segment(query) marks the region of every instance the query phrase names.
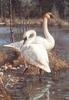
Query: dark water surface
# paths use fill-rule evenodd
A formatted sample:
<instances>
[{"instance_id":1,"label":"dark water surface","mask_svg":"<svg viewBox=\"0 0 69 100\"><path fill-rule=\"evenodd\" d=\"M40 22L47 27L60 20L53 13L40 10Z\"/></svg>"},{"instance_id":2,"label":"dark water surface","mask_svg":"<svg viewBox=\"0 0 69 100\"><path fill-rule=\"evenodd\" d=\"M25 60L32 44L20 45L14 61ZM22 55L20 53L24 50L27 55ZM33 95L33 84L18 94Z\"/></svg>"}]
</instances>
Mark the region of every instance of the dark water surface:
<instances>
[{"instance_id":1,"label":"dark water surface","mask_svg":"<svg viewBox=\"0 0 69 100\"><path fill-rule=\"evenodd\" d=\"M69 100L69 72L68 70L61 73L61 72L59 73L61 74L59 80L54 82L51 77L43 76L42 75L41 80L40 82L38 76L27 77L26 76L24 77L21 75L17 76L13 75L8 75L8 77L6 81L5 86L6 90L8 91L12 98L12 100ZM63 57L68 60L69 60L69 28L67 27L61 28L55 27L51 27L50 30L50 34L51 32L56 41L56 45L58 49L57 50L58 54L59 52L62 58ZM10 41L10 31L9 29L11 28L7 27L0 27L0 45L2 45L6 43L9 43ZM42 35L44 35L39 33L42 33L42 29L40 28L38 28L34 27L36 28L32 28L36 30L38 34ZM19 31L15 26L13 29L13 30L16 34L17 31L19 34L20 29ZM13 80L16 80L16 82L11 81Z\"/></svg>"}]
</instances>

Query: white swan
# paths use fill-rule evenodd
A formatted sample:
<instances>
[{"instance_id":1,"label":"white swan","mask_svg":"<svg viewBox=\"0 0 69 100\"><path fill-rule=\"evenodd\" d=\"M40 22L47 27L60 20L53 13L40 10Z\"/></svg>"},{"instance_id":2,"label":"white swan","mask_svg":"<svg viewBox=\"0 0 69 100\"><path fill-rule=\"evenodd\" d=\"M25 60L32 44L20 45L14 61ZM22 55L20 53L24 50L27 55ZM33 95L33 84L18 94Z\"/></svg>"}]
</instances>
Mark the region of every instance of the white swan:
<instances>
[{"instance_id":1,"label":"white swan","mask_svg":"<svg viewBox=\"0 0 69 100\"><path fill-rule=\"evenodd\" d=\"M44 43L47 50L49 50L53 49L55 45L55 41L53 37L49 32L48 27L48 20L55 17L54 16L52 13L49 12L47 13L43 16L43 29L45 37Z\"/></svg>"},{"instance_id":2,"label":"white swan","mask_svg":"<svg viewBox=\"0 0 69 100\"><path fill-rule=\"evenodd\" d=\"M40 36L36 36L35 40L33 42L38 44L42 44L48 51L52 49L52 47L53 49L55 45L55 41L51 34L49 32L48 27L47 23L48 25L48 20L53 17L52 13L48 13L50 12L46 13L43 17L43 27L45 38L44 38ZM5 46L10 46L8 47L12 46L20 51L21 46L23 42L21 40L20 42L10 43L12 44L4 45ZM25 33L29 34L30 33L31 35L31 32L33 36L34 35L35 37L36 31L34 30L29 30L24 33L27 34Z\"/></svg>"},{"instance_id":3,"label":"white swan","mask_svg":"<svg viewBox=\"0 0 69 100\"><path fill-rule=\"evenodd\" d=\"M26 34L25 33L23 37L24 39L23 47L21 49L21 55L27 63L40 68L41 69L49 73L51 72L51 70L49 66L49 61L47 52L45 48L42 44L36 44L32 42L35 40L36 36L36 34L30 33L32 34L29 33L28 35L26 31ZM35 35L35 36L34 37L34 35Z\"/></svg>"}]
</instances>

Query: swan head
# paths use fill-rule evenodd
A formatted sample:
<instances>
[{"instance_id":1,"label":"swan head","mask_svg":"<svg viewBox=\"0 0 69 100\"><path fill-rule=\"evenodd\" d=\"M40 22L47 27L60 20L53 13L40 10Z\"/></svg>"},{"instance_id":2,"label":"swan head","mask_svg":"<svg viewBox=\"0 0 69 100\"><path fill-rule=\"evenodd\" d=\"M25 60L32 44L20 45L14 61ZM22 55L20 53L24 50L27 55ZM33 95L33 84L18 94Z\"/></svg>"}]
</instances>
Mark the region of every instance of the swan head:
<instances>
[{"instance_id":1,"label":"swan head","mask_svg":"<svg viewBox=\"0 0 69 100\"><path fill-rule=\"evenodd\" d=\"M36 37L36 31L34 30L29 30L25 32L23 36L23 40L24 40L23 44L27 44L25 43L29 44L33 42L34 42L34 41Z\"/></svg>"},{"instance_id":2,"label":"swan head","mask_svg":"<svg viewBox=\"0 0 69 100\"><path fill-rule=\"evenodd\" d=\"M54 15L50 12L46 13L45 13L43 17L44 18L50 19L54 19Z\"/></svg>"}]
</instances>

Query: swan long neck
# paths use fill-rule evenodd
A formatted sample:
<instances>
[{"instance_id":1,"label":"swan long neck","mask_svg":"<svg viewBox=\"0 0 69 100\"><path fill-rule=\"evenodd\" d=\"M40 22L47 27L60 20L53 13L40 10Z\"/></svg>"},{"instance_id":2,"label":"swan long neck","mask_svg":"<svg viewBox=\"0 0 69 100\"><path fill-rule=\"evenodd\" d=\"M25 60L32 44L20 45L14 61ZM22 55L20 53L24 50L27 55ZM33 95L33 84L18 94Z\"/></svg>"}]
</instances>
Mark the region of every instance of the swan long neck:
<instances>
[{"instance_id":1,"label":"swan long neck","mask_svg":"<svg viewBox=\"0 0 69 100\"><path fill-rule=\"evenodd\" d=\"M31 30L30 35L32 32L33 35L30 39L29 37L26 43L27 46L28 44L28 46L33 43L34 43L36 36L36 32L32 31Z\"/></svg>"},{"instance_id":2,"label":"swan long neck","mask_svg":"<svg viewBox=\"0 0 69 100\"><path fill-rule=\"evenodd\" d=\"M43 29L45 37L46 37L47 39L50 34L48 28L48 19L45 17L43 20Z\"/></svg>"},{"instance_id":3,"label":"swan long neck","mask_svg":"<svg viewBox=\"0 0 69 100\"><path fill-rule=\"evenodd\" d=\"M53 37L49 32L48 27L48 18L45 17L43 20L43 29L45 37L49 44L49 47L53 48L55 44L55 41Z\"/></svg>"},{"instance_id":4,"label":"swan long neck","mask_svg":"<svg viewBox=\"0 0 69 100\"><path fill-rule=\"evenodd\" d=\"M36 36L36 32L33 32L33 36L30 40L30 43L34 43Z\"/></svg>"}]
</instances>

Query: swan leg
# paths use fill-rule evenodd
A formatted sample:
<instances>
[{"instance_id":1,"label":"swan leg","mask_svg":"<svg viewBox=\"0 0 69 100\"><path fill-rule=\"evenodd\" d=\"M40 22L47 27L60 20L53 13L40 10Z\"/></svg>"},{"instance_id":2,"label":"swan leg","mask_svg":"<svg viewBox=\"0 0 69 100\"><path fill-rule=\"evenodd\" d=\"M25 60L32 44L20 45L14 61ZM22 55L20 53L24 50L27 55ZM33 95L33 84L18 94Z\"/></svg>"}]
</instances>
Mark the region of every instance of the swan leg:
<instances>
[{"instance_id":1,"label":"swan leg","mask_svg":"<svg viewBox=\"0 0 69 100\"><path fill-rule=\"evenodd\" d=\"M24 76L24 74L28 69L28 67L24 69L23 74Z\"/></svg>"},{"instance_id":2,"label":"swan leg","mask_svg":"<svg viewBox=\"0 0 69 100\"><path fill-rule=\"evenodd\" d=\"M54 81L58 81L59 79L59 71L57 71L53 70L52 73L52 80Z\"/></svg>"},{"instance_id":3,"label":"swan leg","mask_svg":"<svg viewBox=\"0 0 69 100\"><path fill-rule=\"evenodd\" d=\"M25 68L23 72L23 74L28 70L28 66L26 60L24 60L24 64Z\"/></svg>"},{"instance_id":4,"label":"swan leg","mask_svg":"<svg viewBox=\"0 0 69 100\"><path fill-rule=\"evenodd\" d=\"M39 69L39 81L42 81L41 77L42 73L42 69Z\"/></svg>"},{"instance_id":5,"label":"swan leg","mask_svg":"<svg viewBox=\"0 0 69 100\"><path fill-rule=\"evenodd\" d=\"M41 76L42 73L42 69L39 69L39 75Z\"/></svg>"}]
</instances>

